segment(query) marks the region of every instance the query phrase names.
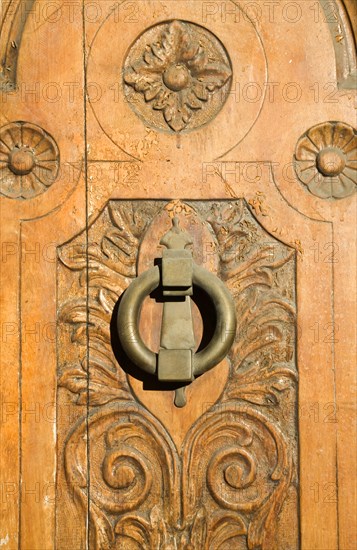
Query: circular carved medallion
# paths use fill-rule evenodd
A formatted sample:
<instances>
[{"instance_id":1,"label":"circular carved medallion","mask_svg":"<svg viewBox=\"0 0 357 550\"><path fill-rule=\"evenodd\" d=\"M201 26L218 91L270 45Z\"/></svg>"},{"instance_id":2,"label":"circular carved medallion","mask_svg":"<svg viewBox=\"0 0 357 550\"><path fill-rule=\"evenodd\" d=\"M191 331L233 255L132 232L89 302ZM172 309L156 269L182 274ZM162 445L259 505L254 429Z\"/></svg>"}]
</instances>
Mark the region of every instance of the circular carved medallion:
<instances>
[{"instance_id":1,"label":"circular carved medallion","mask_svg":"<svg viewBox=\"0 0 357 550\"><path fill-rule=\"evenodd\" d=\"M136 114L147 124L160 130L177 132L193 130L211 121L223 107L231 85L232 69L227 53L219 39L206 29L193 23L176 20L157 24L140 35L130 49L124 63L123 76L125 84L124 89L127 101Z\"/></svg>"},{"instance_id":2,"label":"circular carved medallion","mask_svg":"<svg viewBox=\"0 0 357 550\"><path fill-rule=\"evenodd\" d=\"M242 13L238 21L230 17L223 25L220 19L207 21L202 28L202 15L194 2L176 0L170 4L170 20L163 4L159 2L154 15L151 2L140 2L140 16L137 21L126 24L122 21L119 6L101 23L92 40L87 64L88 106L97 123L96 155L102 159L146 161L140 170L142 178L151 164L160 161L161 171L150 171L150 185L155 185L153 177L183 185L191 185L191 180L201 176L201 167L196 158L215 159L229 152L250 133L257 122L267 95L268 67L263 41L256 27ZM182 165L183 157L186 165L190 167L185 176L177 167ZM143 28L143 21L152 21L152 26ZM181 50L176 39L181 36ZM163 158L171 160L161 164Z\"/></svg>"},{"instance_id":3,"label":"circular carved medallion","mask_svg":"<svg viewBox=\"0 0 357 550\"><path fill-rule=\"evenodd\" d=\"M9 198L22 199L32 198L45 192L54 182L58 176L59 166L59 153L58 148L53 138L39 126L25 122L14 122L0 128L0 194Z\"/></svg>"},{"instance_id":4,"label":"circular carved medallion","mask_svg":"<svg viewBox=\"0 0 357 550\"><path fill-rule=\"evenodd\" d=\"M311 193L321 198L343 198L349 196L356 190L357 180L356 172L357 164L357 140L356 131L350 126L341 122L324 122L309 129L298 141L295 153L295 171L300 181L305 184Z\"/></svg>"}]
</instances>

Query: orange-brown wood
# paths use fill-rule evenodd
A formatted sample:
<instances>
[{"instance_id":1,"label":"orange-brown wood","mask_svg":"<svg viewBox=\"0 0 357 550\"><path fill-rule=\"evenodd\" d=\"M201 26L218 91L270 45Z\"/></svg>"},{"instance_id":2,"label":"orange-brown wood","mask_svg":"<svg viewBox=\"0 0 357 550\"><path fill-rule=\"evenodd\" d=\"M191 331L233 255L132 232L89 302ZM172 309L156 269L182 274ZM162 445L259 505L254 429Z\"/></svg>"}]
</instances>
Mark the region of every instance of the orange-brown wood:
<instances>
[{"instance_id":1,"label":"orange-brown wood","mask_svg":"<svg viewBox=\"0 0 357 550\"><path fill-rule=\"evenodd\" d=\"M3 0L0 15L0 171L1 245L0 546L6 549L116 548L122 536L124 548L154 548L176 543L177 547L262 549L354 550L356 542L355 320L356 258L356 186L355 117L355 3L345 0L264 3L187 1L65 2ZM250 259L245 247L251 242L258 258L266 243L275 243L283 265L263 267L272 277L279 300L289 302L290 315L284 339L296 322L296 332L289 344L295 353L289 361L281 358L279 345L271 349L272 361L298 370L285 389L274 393L279 405L257 403L259 373L263 372L263 350L251 357L261 365L252 395L243 394L249 367L242 363L234 376L235 354L188 386L186 408L175 408L172 394L151 381L151 390L129 370L110 327L115 301L135 277L150 267L161 251L158 241L168 228L174 211L195 238L196 261L222 278L232 293L237 288L224 272L219 250L220 236L209 219L216 205L244 210L238 229L251 228L234 249L236 270ZM225 444L219 447L216 435L232 424L236 431L246 426L260 435L249 450L240 431L240 452L257 454L262 495L274 494L271 516L265 516L263 506L242 511L242 502L225 505L236 488L245 506L250 493L239 493L249 459L223 454L237 445L231 433L223 433ZM183 77L186 106L182 112L175 102L166 113L151 85L142 91L131 68L142 71L146 64L160 64L160 88L176 100L181 91L170 88ZM214 89L191 88L193 80L185 81L188 63L177 56L183 42L192 45L184 53L199 70L195 47L216 79ZM141 329L145 342L159 349L161 305L148 298L142 314ZM163 45L164 32L173 38L171 56L179 69L142 56ZM282 476L273 483L268 475L279 440L287 451ZM320 170L326 148L325 163L345 163L332 182ZM138 208L141 222L149 224L141 232L122 215ZM310 167L321 183L314 187L300 170ZM237 315L242 318L245 299L253 316L255 309L246 297L241 304L237 290ZM103 269L112 252L117 273ZM129 259L120 254L124 226ZM199 313L195 310L196 339L203 329ZM210 409L221 411L215 432ZM124 514L135 516L141 527L134 529ZM214 484L221 471L223 481L219 493ZM313 139L313 155L302 148ZM272 326L283 322L280 311ZM111 365L115 375L102 374ZM267 297L273 288L262 285ZM127 507L122 495L132 498Z\"/></svg>"}]
</instances>

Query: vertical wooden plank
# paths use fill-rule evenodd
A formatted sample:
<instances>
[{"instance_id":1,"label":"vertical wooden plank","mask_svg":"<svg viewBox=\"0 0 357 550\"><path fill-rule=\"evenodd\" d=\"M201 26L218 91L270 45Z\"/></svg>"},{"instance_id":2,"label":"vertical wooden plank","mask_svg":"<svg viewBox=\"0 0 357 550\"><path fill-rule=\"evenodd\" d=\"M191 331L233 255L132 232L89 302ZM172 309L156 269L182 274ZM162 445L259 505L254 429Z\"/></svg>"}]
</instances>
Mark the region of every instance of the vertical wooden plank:
<instances>
[{"instance_id":1,"label":"vertical wooden plank","mask_svg":"<svg viewBox=\"0 0 357 550\"><path fill-rule=\"evenodd\" d=\"M20 380L19 375L19 356L20 352L19 333L19 277L15 275L19 273L20 246L18 221L12 217L12 208L4 203L0 210L1 216L1 255L0 266L2 283L0 287L0 319L1 341L0 386L0 528L0 540L5 541L6 547L12 550L17 548L19 531L19 510L20 488L19 478L20 472L20 456L19 393Z\"/></svg>"},{"instance_id":2,"label":"vertical wooden plank","mask_svg":"<svg viewBox=\"0 0 357 550\"><path fill-rule=\"evenodd\" d=\"M22 298L22 355L21 359L22 385L21 406L22 428L22 466L21 477L22 489L21 524L22 546L26 548L50 548L53 543L55 522L54 521L56 457L54 451L56 444L55 404L56 400L56 368L55 324L56 314L55 265L52 248L48 255L42 253L49 244L47 235L42 224L26 223L22 230L23 253L22 258L21 292ZM40 285L41 292L36 291Z\"/></svg>"},{"instance_id":3,"label":"vertical wooden plank","mask_svg":"<svg viewBox=\"0 0 357 550\"><path fill-rule=\"evenodd\" d=\"M337 433L337 453L336 457L338 470L336 480L336 499L338 499L339 525L339 549L354 550L357 537L357 512L356 508L357 496L356 478L357 464L357 437L355 420L356 416L356 359L357 355L355 318L357 318L356 301L356 233L357 210L355 196L345 205L341 205L336 212L334 223L334 235L333 246L328 250L333 260L335 295L334 305L335 313L334 321L336 389L336 411L330 410L331 418L335 418Z\"/></svg>"},{"instance_id":4,"label":"vertical wooden plank","mask_svg":"<svg viewBox=\"0 0 357 550\"><path fill-rule=\"evenodd\" d=\"M309 550L313 548L330 550L338 548L337 503L335 496L336 464L336 425L326 421L328 406L335 407L335 383L333 345L328 338L329 332L324 329L333 323L333 281L331 265L321 261L316 265L313 254L316 243L322 244L332 241L331 223L321 224L319 231L315 231L309 236L300 234L303 253L298 264L298 331L299 407L298 411L300 459L300 494L302 550ZM319 280L324 284L316 284L316 272Z\"/></svg>"},{"instance_id":5,"label":"vertical wooden plank","mask_svg":"<svg viewBox=\"0 0 357 550\"><path fill-rule=\"evenodd\" d=\"M21 370L22 386L21 399L22 421L21 458L22 463L21 480L22 492L21 509L20 544L23 549L38 548L49 549L55 547L56 519L56 507L60 509L66 495L67 487L56 487L57 462L61 464L63 449L57 454L57 432L60 428L60 415L67 412L57 408L57 353L56 342L57 304L56 299L57 247L85 226L84 216L85 190L83 185L82 166L84 151L83 106L83 61L81 4L64 2L55 3L37 2L29 15L22 41L21 58L18 64L16 106L9 116L35 124L51 135L58 150L60 165L58 176L52 185L32 201L21 201L22 232L22 259L21 290L22 316L22 359Z\"/></svg>"},{"instance_id":6,"label":"vertical wooden plank","mask_svg":"<svg viewBox=\"0 0 357 550\"><path fill-rule=\"evenodd\" d=\"M22 466L21 477L22 487L21 522L22 548L51 548L55 546L56 518L56 509L61 510L66 509L67 504L73 497L66 483L58 485L58 470L63 469L63 447L57 452L58 441L62 442L67 437L66 420L72 416L71 408L61 401L57 404L57 322L57 270L58 266L57 247L72 234L80 231L84 224L84 191L83 178L79 177L74 192L61 209L39 219L22 223L22 279L21 290L22 312L22 355L21 367L22 389L21 397L22 409ZM77 536L74 524L72 537ZM50 225L52 230L48 231Z\"/></svg>"},{"instance_id":7,"label":"vertical wooden plank","mask_svg":"<svg viewBox=\"0 0 357 550\"><path fill-rule=\"evenodd\" d=\"M72 238L79 231L68 231L69 241L58 249L57 270L56 311L57 337L57 469L56 548L65 550L72 547L80 550L87 547L87 493L88 489L87 476L86 436L87 396L87 377L85 368L86 354L86 301L87 285L85 275L81 280L82 284L76 285L78 274L76 260L85 267L87 254L85 223L85 184L83 180L80 208L82 225L79 235ZM81 443L84 443L80 456L77 450ZM78 307L81 300L83 307ZM80 474L76 475L79 466Z\"/></svg>"}]
</instances>

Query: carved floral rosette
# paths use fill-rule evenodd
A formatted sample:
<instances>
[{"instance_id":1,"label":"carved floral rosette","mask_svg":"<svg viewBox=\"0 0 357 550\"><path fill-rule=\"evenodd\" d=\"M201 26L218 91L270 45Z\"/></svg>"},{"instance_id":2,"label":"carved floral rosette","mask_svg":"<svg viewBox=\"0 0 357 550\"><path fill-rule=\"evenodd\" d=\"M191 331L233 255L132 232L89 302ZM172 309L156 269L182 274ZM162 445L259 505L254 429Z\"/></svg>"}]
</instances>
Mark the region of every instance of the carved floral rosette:
<instances>
[{"instance_id":1,"label":"carved floral rosette","mask_svg":"<svg viewBox=\"0 0 357 550\"><path fill-rule=\"evenodd\" d=\"M219 259L219 275L231 292L236 304L238 323L236 338L230 356L230 372L222 396L189 427L181 448L176 447L168 431L156 416L138 401L124 371L113 354L110 327L113 311L120 296L136 275L137 251L153 219L165 210L172 216L172 202L139 201L111 201L88 231L88 249L81 234L60 249L58 266L59 332L59 396L73 401L82 413L77 422L69 425L58 466L80 512L89 516L90 548L110 549L123 548L207 550L235 548L244 549L298 548L298 530L290 529L298 518L297 487L297 431L295 414L297 375L295 360L295 251L269 236L257 223L244 201L192 201L174 205L181 215L187 213L211 232ZM288 514L290 533L283 529Z\"/></svg>"},{"instance_id":2,"label":"carved floral rosette","mask_svg":"<svg viewBox=\"0 0 357 550\"><path fill-rule=\"evenodd\" d=\"M30 199L43 193L57 180L60 162L58 146L54 140L45 130L34 124L20 121L21 122L12 122L0 128L0 195L14 199Z\"/></svg>"},{"instance_id":3,"label":"carved floral rosette","mask_svg":"<svg viewBox=\"0 0 357 550\"><path fill-rule=\"evenodd\" d=\"M294 164L296 173L299 179L313 195L325 199L339 199L347 197L355 193L357 186L357 131L349 125L342 122L327 121L317 125L309 129L298 141L295 152Z\"/></svg>"},{"instance_id":4,"label":"carved floral rosette","mask_svg":"<svg viewBox=\"0 0 357 550\"><path fill-rule=\"evenodd\" d=\"M178 132L192 130L200 127L213 119L222 108L227 98L231 81L232 69L228 55L218 38L205 28L190 22L175 20L156 25L143 33L131 47L126 58L123 69L124 91L129 105L147 125L161 130Z\"/></svg>"}]
</instances>

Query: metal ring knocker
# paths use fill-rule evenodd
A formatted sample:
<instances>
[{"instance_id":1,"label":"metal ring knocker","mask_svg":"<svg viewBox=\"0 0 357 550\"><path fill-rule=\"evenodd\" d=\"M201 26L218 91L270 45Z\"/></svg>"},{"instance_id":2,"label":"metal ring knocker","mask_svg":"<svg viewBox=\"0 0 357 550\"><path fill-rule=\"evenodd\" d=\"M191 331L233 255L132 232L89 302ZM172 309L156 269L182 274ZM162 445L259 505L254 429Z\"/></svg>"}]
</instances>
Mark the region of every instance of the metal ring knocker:
<instances>
[{"instance_id":1,"label":"metal ring knocker","mask_svg":"<svg viewBox=\"0 0 357 550\"><path fill-rule=\"evenodd\" d=\"M234 341L236 330L236 319L235 306L231 295L219 278L193 262L191 252L184 248L193 241L188 233L180 229L178 219L174 218L172 228L159 242L168 248L163 251L162 265L154 267L145 272L132 282L125 292L119 306L117 321L118 333L123 349L132 362L145 372L158 376L159 381L187 384L215 366L226 356ZM138 325L142 303L149 294L159 287L162 283L163 295L168 300L164 302L160 349L158 355L146 347L140 335ZM193 294L193 285L202 289L210 298L216 311L216 323L214 333L208 345L198 353L194 353L195 345L189 296ZM185 403L184 393L181 387L176 393L175 405L182 407Z\"/></svg>"}]
</instances>

